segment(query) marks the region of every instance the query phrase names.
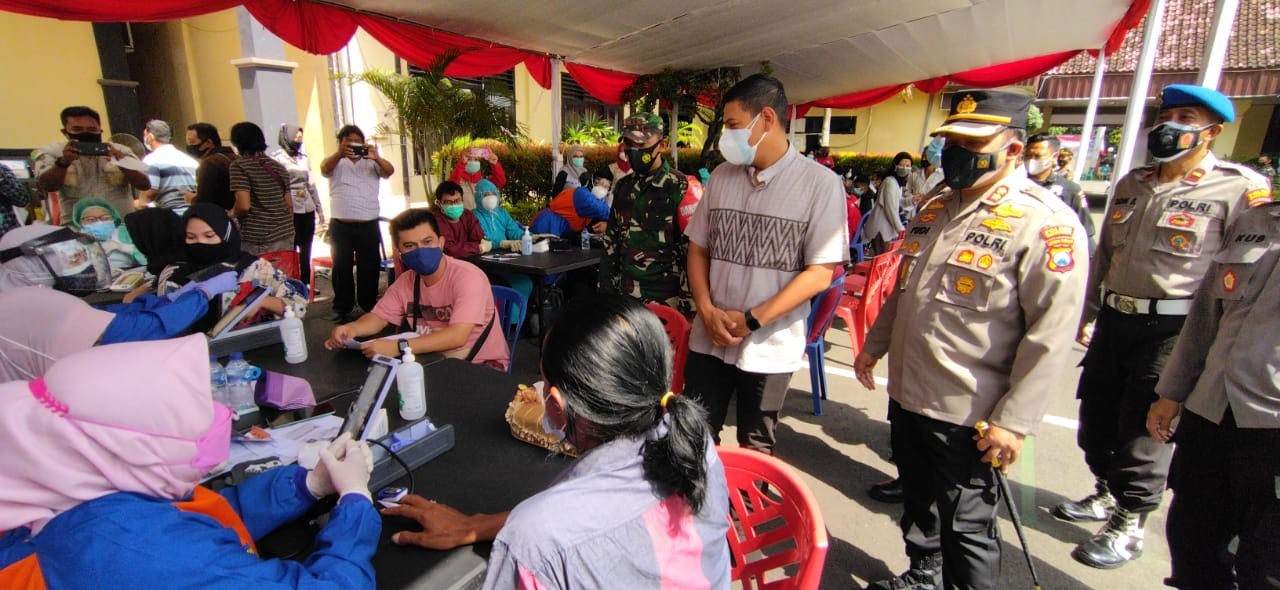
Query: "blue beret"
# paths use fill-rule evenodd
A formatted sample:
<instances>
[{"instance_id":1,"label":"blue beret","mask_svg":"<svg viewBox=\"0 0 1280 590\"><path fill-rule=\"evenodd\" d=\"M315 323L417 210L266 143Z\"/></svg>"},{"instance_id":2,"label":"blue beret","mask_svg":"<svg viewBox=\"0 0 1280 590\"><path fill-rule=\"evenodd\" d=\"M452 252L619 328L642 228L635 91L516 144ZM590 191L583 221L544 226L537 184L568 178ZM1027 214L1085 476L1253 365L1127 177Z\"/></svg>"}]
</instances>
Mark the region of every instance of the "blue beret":
<instances>
[{"instance_id":1,"label":"blue beret","mask_svg":"<svg viewBox=\"0 0 1280 590\"><path fill-rule=\"evenodd\" d=\"M1233 122L1235 118L1234 108L1230 100L1220 92L1202 86L1186 84L1170 84L1163 89L1160 108L1165 109L1174 107L1193 106L1203 107L1214 113L1227 123Z\"/></svg>"}]
</instances>

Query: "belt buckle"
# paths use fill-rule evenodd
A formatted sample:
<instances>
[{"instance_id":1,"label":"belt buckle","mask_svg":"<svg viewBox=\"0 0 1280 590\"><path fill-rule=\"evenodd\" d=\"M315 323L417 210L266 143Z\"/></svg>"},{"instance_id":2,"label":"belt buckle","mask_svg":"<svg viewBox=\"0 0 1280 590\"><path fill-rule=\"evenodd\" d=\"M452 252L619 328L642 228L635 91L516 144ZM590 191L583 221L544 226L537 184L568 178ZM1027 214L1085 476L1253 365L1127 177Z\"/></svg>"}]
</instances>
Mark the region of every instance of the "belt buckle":
<instances>
[{"instance_id":1,"label":"belt buckle","mask_svg":"<svg viewBox=\"0 0 1280 590\"><path fill-rule=\"evenodd\" d=\"M1121 295L1116 295L1116 308L1123 313L1132 315L1138 312L1136 301L1137 300L1133 297Z\"/></svg>"}]
</instances>

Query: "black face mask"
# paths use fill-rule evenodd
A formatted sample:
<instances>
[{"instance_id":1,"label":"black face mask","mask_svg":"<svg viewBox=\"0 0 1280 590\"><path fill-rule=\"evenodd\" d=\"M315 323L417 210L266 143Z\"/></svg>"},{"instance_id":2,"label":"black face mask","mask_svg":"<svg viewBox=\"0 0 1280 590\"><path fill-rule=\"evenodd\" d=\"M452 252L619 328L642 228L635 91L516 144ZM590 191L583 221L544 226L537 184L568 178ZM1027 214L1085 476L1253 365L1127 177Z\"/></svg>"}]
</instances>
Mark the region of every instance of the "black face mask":
<instances>
[{"instance_id":1,"label":"black face mask","mask_svg":"<svg viewBox=\"0 0 1280 590\"><path fill-rule=\"evenodd\" d=\"M301 145L301 142L295 141L286 141L281 144L281 147L292 157L297 157L299 153Z\"/></svg>"},{"instance_id":2,"label":"black face mask","mask_svg":"<svg viewBox=\"0 0 1280 590\"><path fill-rule=\"evenodd\" d=\"M198 159L203 157L203 151L200 144L193 145L189 144L186 147L187 153L193 157Z\"/></svg>"},{"instance_id":3,"label":"black face mask","mask_svg":"<svg viewBox=\"0 0 1280 590\"><path fill-rule=\"evenodd\" d=\"M216 244L189 243L185 245L185 252L189 261L195 265L201 267L205 267L220 263L229 258L227 244L224 242Z\"/></svg>"},{"instance_id":4,"label":"black face mask","mask_svg":"<svg viewBox=\"0 0 1280 590\"><path fill-rule=\"evenodd\" d=\"M944 182L949 187L956 190L962 190L971 187L985 174L997 169L1000 154L1004 152L1004 148L992 153L976 153L957 145L952 145L944 149L942 153L941 165L944 172Z\"/></svg>"},{"instance_id":5,"label":"black face mask","mask_svg":"<svg viewBox=\"0 0 1280 590\"><path fill-rule=\"evenodd\" d=\"M1196 148L1201 142L1200 133L1213 125L1197 128L1173 122L1166 122L1155 126L1148 132L1148 150L1155 159L1162 162L1171 161Z\"/></svg>"},{"instance_id":6,"label":"black face mask","mask_svg":"<svg viewBox=\"0 0 1280 590\"><path fill-rule=\"evenodd\" d=\"M633 171L637 174L643 176L648 174L658 165L659 159L655 154L659 144L647 148L634 148L630 147L626 148L627 158Z\"/></svg>"},{"instance_id":7,"label":"black face mask","mask_svg":"<svg viewBox=\"0 0 1280 590\"><path fill-rule=\"evenodd\" d=\"M66 134L68 138L79 142L88 142L101 143L103 134L99 133L81 132L83 133Z\"/></svg>"}]
</instances>

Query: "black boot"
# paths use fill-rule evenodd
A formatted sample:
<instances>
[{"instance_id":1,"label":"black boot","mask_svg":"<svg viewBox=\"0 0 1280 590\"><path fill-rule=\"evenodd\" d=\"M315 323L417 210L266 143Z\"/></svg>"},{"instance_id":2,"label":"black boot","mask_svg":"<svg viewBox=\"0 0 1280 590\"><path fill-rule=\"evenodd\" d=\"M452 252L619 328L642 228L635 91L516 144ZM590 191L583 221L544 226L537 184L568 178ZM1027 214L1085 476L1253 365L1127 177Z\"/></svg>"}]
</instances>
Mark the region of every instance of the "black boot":
<instances>
[{"instance_id":1,"label":"black boot","mask_svg":"<svg viewBox=\"0 0 1280 590\"><path fill-rule=\"evenodd\" d=\"M896 478L890 480L875 484L868 491L868 495L875 500L886 503L903 503L903 489L900 479Z\"/></svg>"},{"instance_id":2,"label":"black boot","mask_svg":"<svg viewBox=\"0 0 1280 590\"><path fill-rule=\"evenodd\" d=\"M932 554L917 560L913 559L910 569L897 577L875 582L867 586L867 590L935 590L942 587L942 559L941 554Z\"/></svg>"},{"instance_id":3,"label":"black boot","mask_svg":"<svg viewBox=\"0 0 1280 590\"><path fill-rule=\"evenodd\" d=\"M1088 496L1078 501L1068 501L1055 506L1051 512L1054 517L1069 522L1101 522L1106 521L1117 506L1114 497L1110 494L1107 482L1101 478L1096 478L1095 485L1095 493Z\"/></svg>"},{"instance_id":4,"label":"black boot","mask_svg":"<svg viewBox=\"0 0 1280 590\"><path fill-rule=\"evenodd\" d=\"M1144 546L1144 528L1147 514L1130 513L1122 508L1117 508L1102 528L1088 541L1077 546L1072 552L1072 557L1083 564L1100 569L1115 569L1141 556Z\"/></svg>"}]
</instances>

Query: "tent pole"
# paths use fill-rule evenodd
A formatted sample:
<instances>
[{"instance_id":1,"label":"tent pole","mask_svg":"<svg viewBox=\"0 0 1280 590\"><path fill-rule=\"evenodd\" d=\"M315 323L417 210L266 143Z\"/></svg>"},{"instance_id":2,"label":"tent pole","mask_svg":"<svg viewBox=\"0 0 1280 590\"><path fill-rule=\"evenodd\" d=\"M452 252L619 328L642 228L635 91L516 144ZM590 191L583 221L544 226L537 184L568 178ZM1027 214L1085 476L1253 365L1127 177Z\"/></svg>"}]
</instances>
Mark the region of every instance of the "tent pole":
<instances>
[{"instance_id":1,"label":"tent pole","mask_svg":"<svg viewBox=\"0 0 1280 590\"><path fill-rule=\"evenodd\" d=\"M1239 0L1216 0L1214 20L1206 48L1202 66L1197 79L1197 84L1213 89L1217 89L1219 85L1221 70L1223 66L1236 13L1238 8Z\"/></svg>"},{"instance_id":2,"label":"tent pole","mask_svg":"<svg viewBox=\"0 0 1280 590\"><path fill-rule=\"evenodd\" d=\"M1112 174L1112 179L1118 179L1129 171L1133 163L1138 136L1141 130L1151 78L1162 28L1162 23L1167 0L1152 0L1144 33L1144 43L1140 54L1138 66L1134 74L1130 98L1126 112L1121 145Z\"/></svg>"},{"instance_id":3,"label":"tent pole","mask_svg":"<svg viewBox=\"0 0 1280 590\"><path fill-rule=\"evenodd\" d=\"M561 58L553 57L550 63L551 87L551 147L554 153L559 151L563 129L562 86L561 74L562 62Z\"/></svg>"},{"instance_id":4,"label":"tent pole","mask_svg":"<svg viewBox=\"0 0 1280 590\"><path fill-rule=\"evenodd\" d=\"M1081 143L1078 155L1074 162L1072 173L1072 180L1076 182L1080 181L1090 153L1092 135L1096 119L1096 115L1105 71L1106 59L1104 45L1099 51L1094 77L1081 135Z\"/></svg>"},{"instance_id":5,"label":"tent pole","mask_svg":"<svg viewBox=\"0 0 1280 590\"><path fill-rule=\"evenodd\" d=\"M789 108L791 109L790 118L790 140L793 146L796 146L798 141L797 134L797 111L798 113L797 106L793 105ZM801 148L797 147L798 151Z\"/></svg>"},{"instance_id":6,"label":"tent pole","mask_svg":"<svg viewBox=\"0 0 1280 590\"><path fill-rule=\"evenodd\" d=\"M832 109L826 108L824 112L821 141L821 147L830 147L830 134L832 113Z\"/></svg>"}]
</instances>

